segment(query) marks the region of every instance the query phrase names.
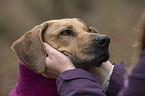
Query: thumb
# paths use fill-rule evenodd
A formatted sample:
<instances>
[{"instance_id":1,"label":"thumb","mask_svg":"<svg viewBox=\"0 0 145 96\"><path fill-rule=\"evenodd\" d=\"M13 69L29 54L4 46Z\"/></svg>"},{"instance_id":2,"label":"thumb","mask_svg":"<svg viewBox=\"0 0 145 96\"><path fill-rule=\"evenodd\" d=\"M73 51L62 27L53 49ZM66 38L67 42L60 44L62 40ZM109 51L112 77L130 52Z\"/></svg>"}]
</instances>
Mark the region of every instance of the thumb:
<instances>
[{"instance_id":1,"label":"thumb","mask_svg":"<svg viewBox=\"0 0 145 96\"><path fill-rule=\"evenodd\" d=\"M53 53L57 52L57 50L52 47L48 44L44 42L44 46L45 44L46 51L49 56Z\"/></svg>"}]
</instances>

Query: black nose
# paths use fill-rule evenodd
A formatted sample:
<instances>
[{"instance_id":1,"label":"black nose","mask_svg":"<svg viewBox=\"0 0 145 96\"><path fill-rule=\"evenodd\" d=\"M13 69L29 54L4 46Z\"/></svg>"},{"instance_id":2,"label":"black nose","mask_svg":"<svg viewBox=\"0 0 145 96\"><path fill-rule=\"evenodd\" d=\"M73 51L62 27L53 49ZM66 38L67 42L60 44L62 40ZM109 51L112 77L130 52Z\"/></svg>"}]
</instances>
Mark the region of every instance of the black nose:
<instances>
[{"instance_id":1,"label":"black nose","mask_svg":"<svg viewBox=\"0 0 145 96\"><path fill-rule=\"evenodd\" d=\"M110 42L110 38L104 35L98 35L97 37L96 35L95 42L97 45L97 46L101 47L108 46Z\"/></svg>"}]
</instances>

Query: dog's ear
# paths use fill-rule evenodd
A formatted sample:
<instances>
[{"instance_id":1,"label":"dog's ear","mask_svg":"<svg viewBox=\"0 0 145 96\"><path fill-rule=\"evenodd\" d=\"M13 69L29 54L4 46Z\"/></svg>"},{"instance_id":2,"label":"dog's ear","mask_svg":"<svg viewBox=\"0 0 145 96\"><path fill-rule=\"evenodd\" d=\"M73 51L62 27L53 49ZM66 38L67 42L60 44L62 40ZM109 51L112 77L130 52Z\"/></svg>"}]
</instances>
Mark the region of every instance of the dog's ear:
<instances>
[{"instance_id":1,"label":"dog's ear","mask_svg":"<svg viewBox=\"0 0 145 96\"><path fill-rule=\"evenodd\" d=\"M90 28L93 33L98 33L99 31L93 27L89 27L89 30Z\"/></svg>"},{"instance_id":2,"label":"dog's ear","mask_svg":"<svg viewBox=\"0 0 145 96\"><path fill-rule=\"evenodd\" d=\"M47 23L45 24L41 25L43 26L38 25L36 26L31 30L27 32L20 38L16 41L15 41L11 47L14 51L20 60L30 68L30 69L39 74L44 72L46 64L46 54L47 56L46 52L43 42L43 34L46 29L47 29L48 25Z\"/></svg>"}]
</instances>

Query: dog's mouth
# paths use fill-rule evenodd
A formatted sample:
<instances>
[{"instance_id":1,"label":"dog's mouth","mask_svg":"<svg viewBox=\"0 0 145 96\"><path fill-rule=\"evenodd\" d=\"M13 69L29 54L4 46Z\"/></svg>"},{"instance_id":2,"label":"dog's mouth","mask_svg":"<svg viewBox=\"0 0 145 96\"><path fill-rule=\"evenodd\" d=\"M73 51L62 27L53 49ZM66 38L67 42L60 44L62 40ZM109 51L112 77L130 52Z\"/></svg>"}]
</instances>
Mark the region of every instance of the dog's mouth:
<instances>
[{"instance_id":1,"label":"dog's mouth","mask_svg":"<svg viewBox=\"0 0 145 96\"><path fill-rule=\"evenodd\" d=\"M89 65L91 63L90 67L91 66L95 66L97 67L101 66L102 63L107 61L108 60L110 56L109 57L109 52L107 53L105 53L101 55L96 58L92 59L89 63L88 61Z\"/></svg>"},{"instance_id":2,"label":"dog's mouth","mask_svg":"<svg viewBox=\"0 0 145 96\"><path fill-rule=\"evenodd\" d=\"M98 67L102 65L102 63L107 61L109 59L110 55L109 56L109 51L107 52L105 52L99 55L92 56L95 58L92 58L83 62L80 64L78 65L84 69L88 69L93 66L94 66Z\"/></svg>"},{"instance_id":3,"label":"dog's mouth","mask_svg":"<svg viewBox=\"0 0 145 96\"><path fill-rule=\"evenodd\" d=\"M61 52L66 56L70 58L70 59L77 68L88 69L92 67L92 66L96 66L97 67L101 66L102 63L107 61L108 60L110 56L109 57L109 53L108 49L106 50L102 53L98 55L97 54L93 55L89 55L87 59L86 57L86 60L82 60L78 57L71 54L72 53L66 52L67 51Z\"/></svg>"}]
</instances>

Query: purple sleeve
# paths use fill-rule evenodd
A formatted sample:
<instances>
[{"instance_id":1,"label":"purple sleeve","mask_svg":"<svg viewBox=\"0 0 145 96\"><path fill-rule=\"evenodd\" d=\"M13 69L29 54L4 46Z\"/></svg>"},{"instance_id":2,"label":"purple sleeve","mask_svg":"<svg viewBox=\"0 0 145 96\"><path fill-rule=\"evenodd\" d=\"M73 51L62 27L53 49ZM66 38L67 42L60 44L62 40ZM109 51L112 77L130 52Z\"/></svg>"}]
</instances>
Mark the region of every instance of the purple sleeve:
<instances>
[{"instance_id":1,"label":"purple sleeve","mask_svg":"<svg viewBox=\"0 0 145 96\"><path fill-rule=\"evenodd\" d=\"M122 62L121 61L120 65L119 65L115 63L114 64L115 66L111 77L107 92L106 93L107 96L117 96L117 95L123 86L124 84L124 75L126 72L126 68L127 68L125 64Z\"/></svg>"},{"instance_id":2,"label":"purple sleeve","mask_svg":"<svg viewBox=\"0 0 145 96\"><path fill-rule=\"evenodd\" d=\"M19 62L19 72L18 74L16 87L10 92L8 96L58 96L56 88L55 80L49 79L46 78L41 75L37 74L31 70L25 65L20 61Z\"/></svg>"},{"instance_id":3,"label":"purple sleeve","mask_svg":"<svg viewBox=\"0 0 145 96\"><path fill-rule=\"evenodd\" d=\"M96 77L90 73L84 70L80 69L70 70L66 71L63 73L58 77L56 82L58 90L58 93L60 93L60 96L117 96L118 93L121 89L123 87L124 79L123 77L126 71L125 72L125 67L126 67L124 63L122 63L119 65L115 63L114 65L115 65L110 82L107 92L105 92L102 86Z\"/></svg>"},{"instance_id":4,"label":"purple sleeve","mask_svg":"<svg viewBox=\"0 0 145 96\"><path fill-rule=\"evenodd\" d=\"M61 96L106 96L106 94L102 86L96 77L90 73L82 69L73 69L75 70L70 70L66 71L59 76L56 81L57 87L58 89L57 90L60 95Z\"/></svg>"},{"instance_id":5,"label":"purple sleeve","mask_svg":"<svg viewBox=\"0 0 145 96\"><path fill-rule=\"evenodd\" d=\"M129 76L127 80L125 80L125 84L122 90L119 94L118 96L145 96L145 45L141 53L139 60L137 64L132 71L131 75Z\"/></svg>"}]
</instances>

